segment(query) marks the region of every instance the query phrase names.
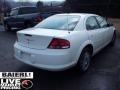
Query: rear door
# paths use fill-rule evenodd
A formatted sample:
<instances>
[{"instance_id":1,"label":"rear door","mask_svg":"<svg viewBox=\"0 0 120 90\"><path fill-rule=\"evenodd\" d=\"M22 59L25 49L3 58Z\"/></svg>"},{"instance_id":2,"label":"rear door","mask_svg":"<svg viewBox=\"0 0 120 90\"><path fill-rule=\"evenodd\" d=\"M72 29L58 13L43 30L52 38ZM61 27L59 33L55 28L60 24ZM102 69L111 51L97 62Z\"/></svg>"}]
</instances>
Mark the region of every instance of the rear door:
<instances>
[{"instance_id":1,"label":"rear door","mask_svg":"<svg viewBox=\"0 0 120 90\"><path fill-rule=\"evenodd\" d=\"M105 18L101 17L102 16L97 16L96 19L97 19L99 24L100 24L101 30L104 30L105 32L105 44L107 44L111 41L113 33L113 27L108 25L108 23Z\"/></svg>"},{"instance_id":2,"label":"rear door","mask_svg":"<svg viewBox=\"0 0 120 90\"><path fill-rule=\"evenodd\" d=\"M86 21L86 28L87 30L89 35L89 39L93 42L94 47L94 51L95 49L96 51L100 49L100 47L101 49L105 41L105 30L102 30L99 25L95 17L93 16L89 17L88 17Z\"/></svg>"}]
</instances>

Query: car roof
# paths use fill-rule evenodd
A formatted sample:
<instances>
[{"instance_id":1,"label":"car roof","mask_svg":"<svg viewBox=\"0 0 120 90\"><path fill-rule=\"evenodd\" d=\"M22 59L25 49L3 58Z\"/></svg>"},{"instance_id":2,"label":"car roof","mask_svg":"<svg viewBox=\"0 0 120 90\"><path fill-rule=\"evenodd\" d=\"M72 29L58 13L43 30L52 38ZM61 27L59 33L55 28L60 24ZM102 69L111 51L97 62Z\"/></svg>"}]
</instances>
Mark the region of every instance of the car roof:
<instances>
[{"instance_id":1,"label":"car roof","mask_svg":"<svg viewBox=\"0 0 120 90\"><path fill-rule=\"evenodd\" d=\"M75 15L83 17L88 16L97 16L99 15L88 13L63 13L61 14L55 14L58 15Z\"/></svg>"},{"instance_id":2,"label":"car roof","mask_svg":"<svg viewBox=\"0 0 120 90\"><path fill-rule=\"evenodd\" d=\"M25 8L38 8L34 6L20 6L18 7L12 8L12 10L16 9Z\"/></svg>"}]
</instances>

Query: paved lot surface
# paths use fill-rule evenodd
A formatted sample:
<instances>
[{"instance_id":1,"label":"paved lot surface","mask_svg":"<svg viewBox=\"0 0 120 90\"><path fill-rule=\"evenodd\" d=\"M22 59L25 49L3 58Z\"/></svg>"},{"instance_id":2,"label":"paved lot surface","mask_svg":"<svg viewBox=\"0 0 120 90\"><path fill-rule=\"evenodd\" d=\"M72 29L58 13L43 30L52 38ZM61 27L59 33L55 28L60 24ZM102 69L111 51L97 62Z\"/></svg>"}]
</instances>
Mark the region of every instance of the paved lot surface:
<instances>
[{"instance_id":1,"label":"paved lot surface","mask_svg":"<svg viewBox=\"0 0 120 90\"><path fill-rule=\"evenodd\" d=\"M1 24L0 27L0 31L4 31L4 28Z\"/></svg>"},{"instance_id":2,"label":"paved lot surface","mask_svg":"<svg viewBox=\"0 0 120 90\"><path fill-rule=\"evenodd\" d=\"M14 57L13 45L16 39L16 32L4 32L3 27L0 26L0 71L11 71L15 72L22 71L33 71L34 73L34 81L33 79L34 85L32 89L33 90L120 90L120 40L118 37L117 40L116 45L113 47L108 47L104 48L101 52L94 56L90 67L88 71L86 73L82 74L78 74L75 69L72 69L60 72L50 72L38 69L32 67L22 63L16 60Z\"/></svg>"}]
</instances>

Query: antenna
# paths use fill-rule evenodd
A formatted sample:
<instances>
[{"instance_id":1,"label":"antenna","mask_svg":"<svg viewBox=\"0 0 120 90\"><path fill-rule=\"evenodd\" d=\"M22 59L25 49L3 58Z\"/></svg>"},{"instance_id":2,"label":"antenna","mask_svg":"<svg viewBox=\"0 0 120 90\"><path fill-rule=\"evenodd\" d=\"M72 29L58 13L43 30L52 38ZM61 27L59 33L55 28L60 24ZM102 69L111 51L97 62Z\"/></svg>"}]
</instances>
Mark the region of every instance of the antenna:
<instances>
[{"instance_id":1,"label":"antenna","mask_svg":"<svg viewBox=\"0 0 120 90\"><path fill-rule=\"evenodd\" d=\"M69 14L67 12L67 25L68 33L70 33L69 28Z\"/></svg>"},{"instance_id":2,"label":"antenna","mask_svg":"<svg viewBox=\"0 0 120 90\"><path fill-rule=\"evenodd\" d=\"M69 22L68 18L69 20L68 16L68 12L67 14L67 28L69 32L69 23L68 22Z\"/></svg>"}]
</instances>

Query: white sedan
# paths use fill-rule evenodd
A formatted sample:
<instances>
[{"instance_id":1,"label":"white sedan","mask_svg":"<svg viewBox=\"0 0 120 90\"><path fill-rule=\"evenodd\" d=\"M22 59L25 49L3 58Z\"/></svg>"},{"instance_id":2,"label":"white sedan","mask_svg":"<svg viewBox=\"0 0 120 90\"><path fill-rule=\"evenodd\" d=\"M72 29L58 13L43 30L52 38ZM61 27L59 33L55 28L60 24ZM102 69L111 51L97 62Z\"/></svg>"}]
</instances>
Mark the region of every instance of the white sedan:
<instances>
[{"instance_id":1,"label":"white sedan","mask_svg":"<svg viewBox=\"0 0 120 90\"><path fill-rule=\"evenodd\" d=\"M73 13L69 14L60 14L54 15L44 20L37 25L35 27L20 31L17 32L17 40L15 44L14 43L15 56L17 59L25 63L38 68L53 71L57 71L64 70L76 65L79 71L84 72L87 70L90 64L91 58L94 55L103 48L109 44L114 45L116 37L116 31L115 27L111 24L104 18L98 15L93 14L77 13Z\"/></svg>"}]
</instances>

